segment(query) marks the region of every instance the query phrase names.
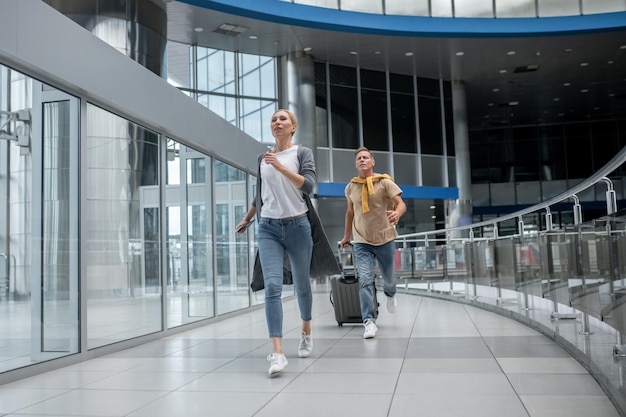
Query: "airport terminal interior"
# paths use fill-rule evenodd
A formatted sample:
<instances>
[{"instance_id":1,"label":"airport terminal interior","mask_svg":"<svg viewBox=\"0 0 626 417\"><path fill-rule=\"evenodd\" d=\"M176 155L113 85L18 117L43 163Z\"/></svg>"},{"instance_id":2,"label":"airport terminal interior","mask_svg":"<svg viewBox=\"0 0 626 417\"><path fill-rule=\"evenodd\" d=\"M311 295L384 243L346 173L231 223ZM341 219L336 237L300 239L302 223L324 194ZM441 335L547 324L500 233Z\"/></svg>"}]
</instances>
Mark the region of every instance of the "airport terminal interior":
<instances>
[{"instance_id":1,"label":"airport terminal interior","mask_svg":"<svg viewBox=\"0 0 626 417\"><path fill-rule=\"evenodd\" d=\"M626 0L83 0L2 0L0 10L0 416L238 416L339 415L463 417L626 416L626 236ZM408 210L397 225L395 263L399 308L389 313L378 273L379 331L375 338L365 340L361 323L339 324L330 283L342 274L313 278L312 356L298 358L299 319L293 285L283 287L285 371L269 377L267 356L272 349L264 313L264 292L250 289L257 244L257 225L241 235L235 231L256 194L257 156L274 143L269 119L281 107L293 111L298 120L294 142L313 151L318 179L311 199L340 266L348 265L349 253L336 247L343 235L346 209L345 185L357 174L354 151L361 146L371 149L377 172L390 174L401 189Z\"/></svg>"}]
</instances>

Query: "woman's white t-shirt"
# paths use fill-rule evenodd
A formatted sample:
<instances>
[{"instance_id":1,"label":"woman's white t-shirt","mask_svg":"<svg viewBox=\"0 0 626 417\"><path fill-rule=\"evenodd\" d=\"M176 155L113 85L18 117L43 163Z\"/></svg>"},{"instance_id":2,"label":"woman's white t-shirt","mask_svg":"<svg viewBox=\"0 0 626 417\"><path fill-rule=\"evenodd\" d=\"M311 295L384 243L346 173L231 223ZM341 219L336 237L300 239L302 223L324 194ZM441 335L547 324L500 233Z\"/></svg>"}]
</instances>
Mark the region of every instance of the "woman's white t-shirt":
<instances>
[{"instance_id":1,"label":"woman's white t-shirt","mask_svg":"<svg viewBox=\"0 0 626 417\"><path fill-rule=\"evenodd\" d=\"M262 159L260 164L261 180L261 196L262 200L261 217L279 219L293 217L306 213L308 209L301 191L296 188L286 177ZM299 163L297 155L298 146L295 145L283 151L275 153L279 162L293 172L299 172Z\"/></svg>"}]
</instances>

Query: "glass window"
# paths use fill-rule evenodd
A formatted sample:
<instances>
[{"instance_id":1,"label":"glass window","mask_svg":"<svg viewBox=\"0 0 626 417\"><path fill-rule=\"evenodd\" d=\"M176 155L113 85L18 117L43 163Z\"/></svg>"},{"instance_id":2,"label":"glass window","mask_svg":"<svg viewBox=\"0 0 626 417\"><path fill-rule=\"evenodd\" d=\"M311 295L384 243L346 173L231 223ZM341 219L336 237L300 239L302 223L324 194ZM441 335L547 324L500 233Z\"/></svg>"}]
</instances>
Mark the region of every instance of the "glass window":
<instances>
[{"instance_id":1,"label":"glass window","mask_svg":"<svg viewBox=\"0 0 626 417\"><path fill-rule=\"evenodd\" d=\"M496 4L495 8L496 12L496 17L536 17L535 0L496 0Z\"/></svg>"},{"instance_id":2,"label":"glass window","mask_svg":"<svg viewBox=\"0 0 626 417\"><path fill-rule=\"evenodd\" d=\"M493 0L454 0L454 9L455 17L490 17L490 18L494 16L493 7Z\"/></svg>"},{"instance_id":3,"label":"glass window","mask_svg":"<svg viewBox=\"0 0 626 417\"><path fill-rule=\"evenodd\" d=\"M167 59L167 79L168 83L178 88L186 88L188 89L195 88L195 84L193 81L194 66L192 60L192 53L193 47L189 45L176 42L168 42L166 55Z\"/></svg>"},{"instance_id":4,"label":"glass window","mask_svg":"<svg viewBox=\"0 0 626 417\"><path fill-rule=\"evenodd\" d=\"M561 16L576 15L581 15L580 4L580 0L561 0L557 1L549 0L538 0L538 15L541 17Z\"/></svg>"},{"instance_id":5,"label":"glass window","mask_svg":"<svg viewBox=\"0 0 626 417\"><path fill-rule=\"evenodd\" d=\"M361 12L369 13L382 14L383 12L383 0L370 0L366 1L360 0L341 0L340 2L341 10Z\"/></svg>"},{"instance_id":6,"label":"glass window","mask_svg":"<svg viewBox=\"0 0 626 417\"><path fill-rule=\"evenodd\" d=\"M294 3L306 5L310 5L314 6L338 9L338 0L294 0Z\"/></svg>"},{"instance_id":7,"label":"glass window","mask_svg":"<svg viewBox=\"0 0 626 417\"><path fill-rule=\"evenodd\" d=\"M331 116L332 138L332 146L335 148L344 148L355 149L359 147L359 129L357 109L357 92L356 88L349 87L331 86Z\"/></svg>"},{"instance_id":8,"label":"glass window","mask_svg":"<svg viewBox=\"0 0 626 417\"><path fill-rule=\"evenodd\" d=\"M585 179L593 173L593 166L592 157L593 153L592 149L588 124L584 123L582 124L575 124L565 125L565 141L567 165L567 175L568 179Z\"/></svg>"},{"instance_id":9,"label":"glass window","mask_svg":"<svg viewBox=\"0 0 626 417\"><path fill-rule=\"evenodd\" d=\"M357 85L357 79L356 68L350 67L341 66L333 65L329 65L329 76L331 85L349 86L356 87Z\"/></svg>"},{"instance_id":10,"label":"glass window","mask_svg":"<svg viewBox=\"0 0 626 417\"><path fill-rule=\"evenodd\" d=\"M362 103L363 135L364 146L372 150L379 150L388 151L389 149L387 106L387 96L385 91L381 91L366 89L361 89Z\"/></svg>"},{"instance_id":11,"label":"glass window","mask_svg":"<svg viewBox=\"0 0 626 417\"><path fill-rule=\"evenodd\" d=\"M453 17L452 8L452 0L431 0L431 17Z\"/></svg>"},{"instance_id":12,"label":"glass window","mask_svg":"<svg viewBox=\"0 0 626 417\"><path fill-rule=\"evenodd\" d=\"M248 307L250 303L249 294L249 275L248 271L249 263L247 234L239 234L235 232L235 226L243 217L248 209L246 173L223 162L215 160L215 226L217 295L218 315Z\"/></svg>"},{"instance_id":13,"label":"glass window","mask_svg":"<svg viewBox=\"0 0 626 417\"><path fill-rule=\"evenodd\" d=\"M240 129L261 142L274 142L274 139L269 128L267 126L267 120L270 120L272 115L277 109L277 103L274 101L270 101L258 99L242 99L238 102L241 106L239 124Z\"/></svg>"},{"instance_id":14,"label":"glass window","mask_svg":"<svg viewBox=\"0 0 626 417\"><path fill-rule=\"evenodd\" d=\"M197 56L198 90L216 93L231 94L235 94L236 83L235 72L235 55L233 52L217 50L207 48L197 47Z\"/></svg>"},{"instance_id":15,"label":"glass window","mask_svg":"<svg viewBox=\"0 0 626 417\"><path fill-rule=\"evenodd\" d=\"M398 15L421 16L430 16L428 0L385 0L385 13L389 15Z\"/></svg>"},{"instance_id":16,"label":"glass window","mask_svg":"<svg viewBox=\"0 0 626 417\"><path fill-rule=\"evenodd\" d=\"M158 193L159 181L159 141L158 135L132 122L92 105L87 105L86 165L85 192L82 208L84 222L85 250L82 259L86 273L88 332L87 344L90 349L158 331L163 328L161 320L161 305L159 215L158 198L147 198L153 193Z\"/></svg>"},{"instance_id":17,"label":"glass window","mask_svg":"<svg viewBox=\"0 0 626 417\"><path fill-rule=\"evenodd\" d=\"M417 144L414 95L395 93L391 93L391 108L393 147L394 155L396 152L413 153L417 153ZM408 184L417 184L416 183L406 183Z\"/></svg>"},{"instance_id":18,"label":"glass window","mask_svg":"<svg viewBox=\"0 0 626 417\"><path fill-rule=\"evenodd\" d=\"M541 178L545 181L561 180L567 178L566 171L566 164L563 156L565 152L565 146L563 134L563 129L562 125L553 125L540 127L540 133L541 143L540 147L541 169Z\"/></svg>"},{"instance_id":19,"label":"glass window","mask_svg":"<svg viewBox=\"0 0 626 417\"><path fill-rule=\"evenodd\" d=\"M596 0L582 0L582 14L589 14L602 13L622 11L626 10L626 3L622 0L604 0L600 1Z\"/></svg>"},{"instance_id":20,"label":"glass window","mask_svg":"<svg viewBox=\"0 0 626 417\"><path fill-rule=\"evenodd\" d=\"M315 63L315 83L316 105L316 144L320 147L329 147L328 134L328 114L326 74L325 65L320 63Z\"/></svg>"},{"instance_id":21,"label":"glass window","mask_svg":"<svg viewBox=\"0 0 626 417\"><path fill-rule=\"evenodd\" d=\"M514 143L514 161L515 177L514 182L531 181L538 181L540 176L539 163L539 141L537 135L537 129L534 127L523 127L513 129Z\"/></svg>"},{"instance_id":22,"label":"glass window","mask_svg":"<svg viewBox=\"0 0 626 417\"><path fill-rule=\"evenodd\" d=\"M442 127L441 120L441 107L439 98L435 98L418 96L419 122L421 154L442 155L443 153Z\"/></svg>"},{"instance_id":23,"label":"glass window","mask_svg":"<svg viewBox=\"0 0 626 417\"><path fill-rule=\"evenodd\" d=\"M592 146L593 156L593 170L594 172L600 169L620 151L617 133L617 126L615 121L606 121L604 122L596 122L590 123L591 133L591 144L601 144L601 146Z\"/></svg>"}]
</instances>

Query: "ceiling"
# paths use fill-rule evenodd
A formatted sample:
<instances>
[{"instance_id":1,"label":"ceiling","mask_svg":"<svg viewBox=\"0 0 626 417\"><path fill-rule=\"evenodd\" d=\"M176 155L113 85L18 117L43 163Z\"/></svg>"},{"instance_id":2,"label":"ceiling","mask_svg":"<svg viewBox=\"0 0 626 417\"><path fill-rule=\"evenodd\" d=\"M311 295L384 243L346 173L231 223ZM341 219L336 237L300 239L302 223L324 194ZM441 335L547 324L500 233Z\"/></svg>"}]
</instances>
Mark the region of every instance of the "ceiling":
<instances>
[{"instance_id":1,"label":"ceiling","mask_svg":"<svg viewBox=\"0 0 626 417\"><path fill-rule=\"evenodd\" d=\"M330 31L254 19L220 12L171 0L167 3L168 40L220 49L270 56L280 56L310 48L309 53L318 61L327 61L332 64L350 66L358 65L362 68L423 77L462 81L466 85L469 129L542 123L556 123L622 117L626 117L626 21L623 30L564 36L487 38L453 38L377 35ZM214 32L224 23L241 26L246 30L236 36Z\"/></svg>"}]
</instances>

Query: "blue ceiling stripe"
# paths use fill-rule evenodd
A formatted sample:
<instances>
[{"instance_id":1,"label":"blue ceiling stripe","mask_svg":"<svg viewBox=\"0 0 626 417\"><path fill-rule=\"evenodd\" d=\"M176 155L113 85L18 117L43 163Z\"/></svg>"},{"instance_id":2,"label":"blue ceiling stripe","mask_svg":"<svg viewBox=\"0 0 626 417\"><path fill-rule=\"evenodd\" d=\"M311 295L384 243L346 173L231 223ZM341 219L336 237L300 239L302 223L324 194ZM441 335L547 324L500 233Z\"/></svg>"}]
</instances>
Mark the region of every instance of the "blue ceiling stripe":
<instances>
[{"instance_id":1,"label":"blue ceiling stripe","mask_svg":"<svg viewBox=\"0 0 626 417\"><path fill-rule=\"evenodd\" d=\"M276 0L179 0L180 2L226 13L278 23L335 31L391 36L450 37L509 37L542 36L576 34L622 30L626 29L626 12L620 12L574 16L531 18L448 18L388 15L343 11L328 8L295 4Z\"/></svg>"},{"instance_id":2,"label":"blue ceiling stripe","mask_svg":"<svg viewBox=\"0 0 626 417\"><path fill-rule=\"evenodd\" d=\"M399 185L403 192L401 196L405 199L458 199L458 188L448 187L413 186ZM335 183L319 182L317 196L320 197L345 197L344 190L346 186L346 183Z\"/></svg>"}]
</instances>

